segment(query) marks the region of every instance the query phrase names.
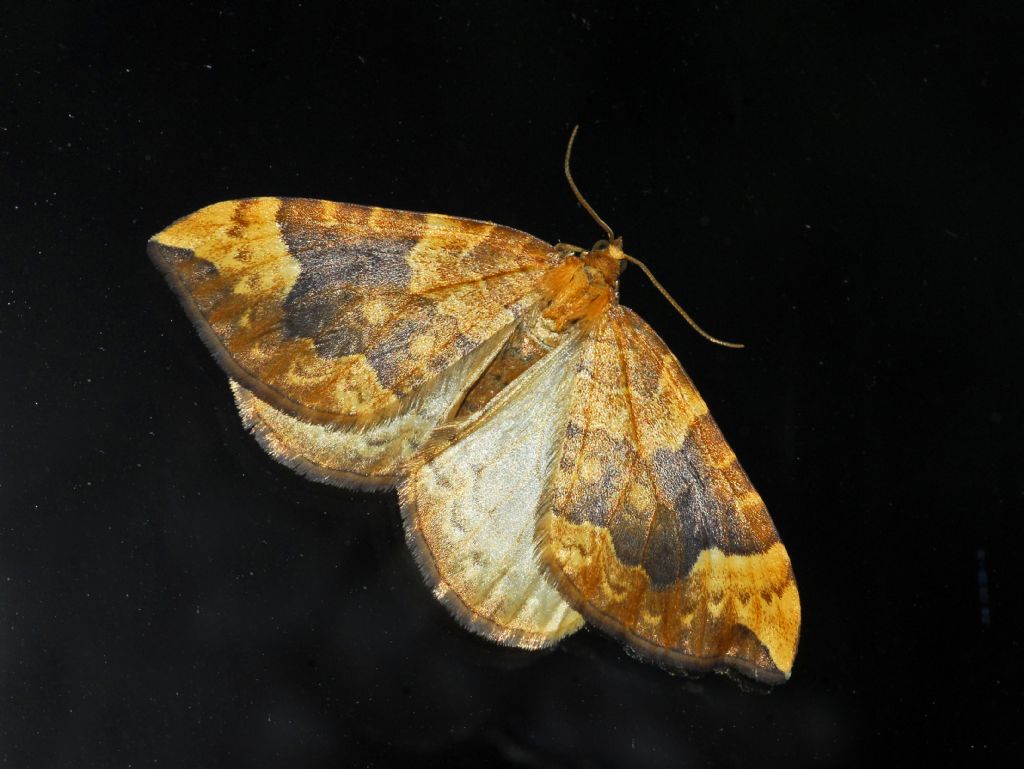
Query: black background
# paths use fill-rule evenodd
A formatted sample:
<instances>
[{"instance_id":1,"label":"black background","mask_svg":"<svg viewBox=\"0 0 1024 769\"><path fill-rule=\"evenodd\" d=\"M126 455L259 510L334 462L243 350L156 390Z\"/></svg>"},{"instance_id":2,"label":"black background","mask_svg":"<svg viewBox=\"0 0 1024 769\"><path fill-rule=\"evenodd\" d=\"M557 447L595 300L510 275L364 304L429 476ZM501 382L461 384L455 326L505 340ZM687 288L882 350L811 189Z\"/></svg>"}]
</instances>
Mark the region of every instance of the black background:
<instances>
[{"instance_id":1,"label":"black background","mask_svg":"<svg viewBox=\"0 0 1024 769\"><path fill-rule=\"evenodd\" d=\"M981 3L905 2L878 12L854 2L414 5L224 3L209 4L19 3L4 12L0 82L0 363L0 763L13 767L512 765L539 767L876 765L944 757L986 766L1019 743L1021 676L1019 622L1020 469L1024 143L1024 14ZM497 649L460 628L431 596L403 542L395 495L354 493L308 482L268 459L239 425L225 380L145 254L146 239L176 218L217 200L261 194L313 197L490 219L553 241L591 243L602 235L570 195L559 166L572 124L581 123L574 173L592 203L703 326L748 348L724 351L699 339L635 269L624 275L622 302L641 311L684 362L770 508L793 559L804 606L801 645L791 681L768 695L747 694L725 678L681 679L633 660L604 636L584 631L548 653Z\"/></svg>"}]
</instances>

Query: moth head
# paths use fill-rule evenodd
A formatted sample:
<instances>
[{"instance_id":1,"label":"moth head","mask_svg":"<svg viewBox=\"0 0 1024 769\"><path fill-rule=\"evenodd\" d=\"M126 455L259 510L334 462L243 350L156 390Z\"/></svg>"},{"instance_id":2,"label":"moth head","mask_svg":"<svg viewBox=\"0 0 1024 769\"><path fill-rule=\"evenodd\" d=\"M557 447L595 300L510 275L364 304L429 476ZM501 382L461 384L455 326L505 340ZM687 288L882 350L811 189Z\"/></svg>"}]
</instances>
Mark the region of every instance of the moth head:
<instances>
[{"instance_id":1,"label":"moth head","mask_svg":"<svg viewBox=\"0 0 1024 769\"><path fill-rule=\"evenodd\" d=\"M599 252L611 258L617 262L628 260L628 257L622 249L622 237L617 237L612 240L602 239L597 241L592 248L590 252Z\"/></svg>"},{"instance_id":2,"label":"moth head","mask_svg":"<svg viewBox=\"0 0 1024 769\"><path fill-rule=\"evenodd\" d=\"M600 271L606 283L613 286L618 282L618 278L625 266L624 262L627 258L621 246L622 238L616 238L610 241L603 239L596 242L590 250L581 255L586 265L591 268Z\"/></svg>"}]
</instances>

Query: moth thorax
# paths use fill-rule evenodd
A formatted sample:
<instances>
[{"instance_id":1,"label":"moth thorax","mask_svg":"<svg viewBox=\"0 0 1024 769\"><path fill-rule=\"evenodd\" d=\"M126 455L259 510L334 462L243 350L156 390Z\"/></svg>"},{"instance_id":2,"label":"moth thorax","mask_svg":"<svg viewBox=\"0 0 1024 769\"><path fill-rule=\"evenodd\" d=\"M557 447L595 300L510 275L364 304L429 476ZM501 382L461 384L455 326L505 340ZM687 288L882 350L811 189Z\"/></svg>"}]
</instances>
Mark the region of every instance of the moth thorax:
<instances>
[{"instance_id":1,"label":"moth thorax","mask_svg":"<svg viewBox=\"0 0 1024 769\"><path fill-rule=\"evenodd\" d=\"M610 284L606 278L608 266L600 261L588 262L589 254L582 258L573 258L550 272L544 282L551 300L543 314L543 318L553 331L560 332L573 322L597 317L614 297L614 281Z\"/></svg>"}]
</instances>

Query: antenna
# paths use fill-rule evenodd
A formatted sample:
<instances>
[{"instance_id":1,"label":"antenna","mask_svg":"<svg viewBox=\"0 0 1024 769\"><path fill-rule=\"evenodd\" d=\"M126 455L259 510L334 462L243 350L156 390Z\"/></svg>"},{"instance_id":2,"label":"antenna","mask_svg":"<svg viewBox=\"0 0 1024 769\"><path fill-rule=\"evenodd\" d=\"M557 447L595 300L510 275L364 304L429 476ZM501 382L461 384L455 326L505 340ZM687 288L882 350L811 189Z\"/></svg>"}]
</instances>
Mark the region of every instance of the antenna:
<instances>
[{"instance_id":1,"label":"antenna","mask_svg":"<svg viewBox=\"0 0 1024 769\"><path fill-rule=\"evenodd\" d=\"M687 322L695 331L707 340L715 344L734 349L740 349L745 348L743 344L724 341L712 336L698 325L692 318L674 299L655 277L643 262L623 252L622 257L640 268L652 283L662 294L672 306Z\"/></svg>"},{"instance_id":2,"label":"antenna","mask_svg":"<svg viewBox=\"0 0 1024 769\"><path fill-rule=\"evenodd\" d=\"M625 253L621 248L621 239L616 239L610 226L601 218L587 201L579 190L573 179L570 169L570 159L576 136L580 125L576 125L571 134L566 151L564 163L564 171L569 184L578 201L608 236L609 242L608 251L612 258L623 259L638 266L659 291L696 332L710 342L733 349L742 349L745 345L721 340L711 335L699 326L692 318L676 301L655 277L646 265L641 261Z\"/></svg>"},{"instance_id":3,"label":"antenna","mask_svg":"<svg viewBox=\"0 0 1024 769\"><path fill-rule=\"evenodd\" d=\"M573 179L570 169L570 158L576 136L580 125L576 125L573 130L569 140L565 156L564 167L564 171L569 184L578 201L597 223L607 234L610 241L614 241L615 237L612 230L601 218L586 200L579 190Z\"/></svg>"}]
</instances>

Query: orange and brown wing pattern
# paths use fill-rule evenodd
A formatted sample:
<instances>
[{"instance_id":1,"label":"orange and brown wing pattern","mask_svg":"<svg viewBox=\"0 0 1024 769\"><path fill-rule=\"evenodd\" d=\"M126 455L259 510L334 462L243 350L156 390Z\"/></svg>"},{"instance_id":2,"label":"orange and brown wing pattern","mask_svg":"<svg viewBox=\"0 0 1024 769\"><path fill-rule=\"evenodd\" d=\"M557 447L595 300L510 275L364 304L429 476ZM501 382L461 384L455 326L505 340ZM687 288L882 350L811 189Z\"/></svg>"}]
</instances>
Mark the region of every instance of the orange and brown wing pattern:
<instances>
[{"instance_id":1,"label":"orange and brown wing pattern","mask_svg":"<svg viewBox=\"0 0 1024 769\"><path fill-rule=\"evenodd\" d=\"M537 523L541 557L568 601L590 622L617 637L648 659L680 670L735 670L770 684L787 679L795 656L800 620L799 598L789 559L765 507L676 358L645 322L630 310L617 305L608 310L593 329L578 368L571 411L559 463L549 491L550 504Z\"/></svg>"},{"instance_id":2,"label":"orange and brown wing pattern","mask_svg":"<svg viewBox=\"0 0 1024 769\"><path fill-rule=\"evenodd\" d=\"M165 274L216 357L232 378L275 410L309 423L364 426L405 411L423 386L514 323L535 301L540 276L564 259L540 239L506 227L466 219L304 199L258 198L213 204L176 222L150 240L150 256Z\"/></svg>"},{"instance_id":3,"label":"orange and brown wing pattern","mask_svg":"<svg viewBox=\"0 0 1024 769\"><path fill-rule=\"evenodd\" d=\"M504 360L509 340L509 332L499 332L417 391L415 399L403 412L368 425L318 424L304 421L276 409L232 379L231 387L243 422L264 449L278 461L317 481L353 488L377 489L395 485L406 464L438 424L446 420L458 403L460 414L468 402L476 402L480 397L469 397L479 388L485 373L495 368L504 371L495 355Z\"/></svg>"}]
</instances>

